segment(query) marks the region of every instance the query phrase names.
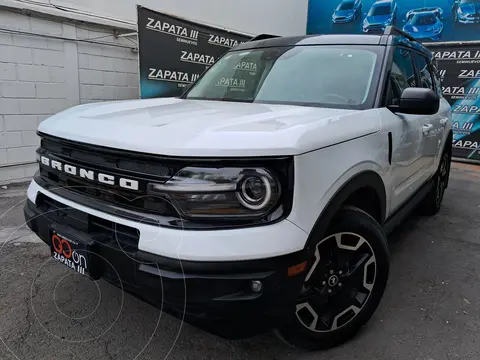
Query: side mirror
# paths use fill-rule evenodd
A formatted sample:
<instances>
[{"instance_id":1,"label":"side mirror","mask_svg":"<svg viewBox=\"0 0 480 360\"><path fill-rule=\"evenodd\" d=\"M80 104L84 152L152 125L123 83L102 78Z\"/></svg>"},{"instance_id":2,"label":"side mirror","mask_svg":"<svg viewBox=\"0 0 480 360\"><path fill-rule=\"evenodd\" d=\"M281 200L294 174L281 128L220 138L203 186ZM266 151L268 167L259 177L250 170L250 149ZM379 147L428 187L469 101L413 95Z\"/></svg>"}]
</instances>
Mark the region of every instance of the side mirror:
<instances>
[{"instance_id":1,"label":"side mirror","mask_svg":"<svg viewBox=\"0 0 480 360\"><path fill-rule=\"evenodd\" d=\"M440 105L440 99L437 93L430 89L422 88L406 88L402 93L399 105L391 105L387 107L394 113L400 113L418 115L432 115L438 112Z\"/></svg>"}]
</instances>

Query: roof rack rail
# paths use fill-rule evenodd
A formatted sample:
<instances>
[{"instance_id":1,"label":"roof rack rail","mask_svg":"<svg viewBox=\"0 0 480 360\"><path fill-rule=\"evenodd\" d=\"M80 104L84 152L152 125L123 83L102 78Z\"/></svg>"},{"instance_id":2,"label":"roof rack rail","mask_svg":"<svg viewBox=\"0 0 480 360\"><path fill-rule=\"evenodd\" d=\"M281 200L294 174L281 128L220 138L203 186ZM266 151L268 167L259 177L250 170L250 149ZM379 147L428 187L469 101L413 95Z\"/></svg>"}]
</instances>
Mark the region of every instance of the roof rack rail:
<instances>
[{"instance_id":1,"label":"roof rack rail","mask_svg":"<svg viewBox=\"0 0 480 360\"><path fill-rule=\"evenodd\" d=\"M279 37L278 35L264 34L260 34L250 39L249 41L255 41Z\"/></svg>"},{"instance_id":2,"label":"roof rack rail","mask_svg":"<svg viewBox=\"0 0 480 360\"><path fill-rule=\"evenodd\" d=\"M382 34L387 36L390 35L395 35L402 36L410 40L411 41L419 42L419 41L410 35L403 31L393 26L387 26Z\"/></svg>"}]
</instances>

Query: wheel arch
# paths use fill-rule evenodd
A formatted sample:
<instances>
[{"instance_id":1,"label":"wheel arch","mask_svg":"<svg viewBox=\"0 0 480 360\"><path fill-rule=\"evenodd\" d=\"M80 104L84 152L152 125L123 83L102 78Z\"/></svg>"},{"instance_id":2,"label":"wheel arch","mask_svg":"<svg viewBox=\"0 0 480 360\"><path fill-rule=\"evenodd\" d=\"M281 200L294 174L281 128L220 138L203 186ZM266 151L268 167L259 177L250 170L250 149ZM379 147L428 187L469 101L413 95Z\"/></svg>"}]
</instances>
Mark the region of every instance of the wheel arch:
<instances>
[{"instance_id":1,"label":"wheel arch","mask_svg":"<svg viewBox=\"0 0 480 360\"><path fill-rule=\"evenodd\" d=\"M446 151L448 151L449 155L450 163L452 158L453 142L453 131L454 130L450 129L449 133L448 133L444 147L440 156ZM446 185L445 189L448 188L449 182L449 175L447 178ZM450 173L450 164L448 170Z\"/></svg>"},{"instance_id":2,"label":"wheel arch","mask_svg":"<svg viewBox=\"0 0 480 360\"><path fill-rule=\"evenodd\" d=\"M305 246L307 252L312 246L316 239L323 236L327 230L329 225L335 216L342 207L348 204L356 205L348 202L360 192L367 191L371 194L375 195L376 199L372 199L372 201L378 200L378 213L375 217L371 214L381 225L385 220L386 215L387 199L385 186L381 177L376 172L368 170L357 174L352 177L341 186L327 204L318 217L311 231Z\"/></svg>"}]
</instances>

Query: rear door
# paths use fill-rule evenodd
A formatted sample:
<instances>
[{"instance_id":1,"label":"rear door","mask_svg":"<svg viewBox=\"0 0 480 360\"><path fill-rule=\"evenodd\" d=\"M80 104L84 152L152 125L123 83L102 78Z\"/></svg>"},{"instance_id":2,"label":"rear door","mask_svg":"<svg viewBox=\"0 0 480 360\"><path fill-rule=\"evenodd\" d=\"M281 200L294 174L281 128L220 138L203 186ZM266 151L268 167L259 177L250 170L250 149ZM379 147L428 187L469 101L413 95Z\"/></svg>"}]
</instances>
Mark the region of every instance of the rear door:
<instances>
[{"instance_id":1,"label":"rear door","mask_svg":"<svg viewBox=\"0 0 480 360\"><path fill-rule=\"evenodd\" d=\"M447 102L443 99L445 101L441 101L439 110L436 114L422 117L422 141L421 152L423 166L425 166L429 174L433 175L437 168L437 156L441 151L442 140L446 122L448 121L448 111L451 109ZM441 89L437 89L437 85L432 74L432 68L428 60L423 54L417 53L413 53L417 74L418 82L418 86L424 88L428 88L436 92L442 99Z\"/></svg>"}]
</instances>

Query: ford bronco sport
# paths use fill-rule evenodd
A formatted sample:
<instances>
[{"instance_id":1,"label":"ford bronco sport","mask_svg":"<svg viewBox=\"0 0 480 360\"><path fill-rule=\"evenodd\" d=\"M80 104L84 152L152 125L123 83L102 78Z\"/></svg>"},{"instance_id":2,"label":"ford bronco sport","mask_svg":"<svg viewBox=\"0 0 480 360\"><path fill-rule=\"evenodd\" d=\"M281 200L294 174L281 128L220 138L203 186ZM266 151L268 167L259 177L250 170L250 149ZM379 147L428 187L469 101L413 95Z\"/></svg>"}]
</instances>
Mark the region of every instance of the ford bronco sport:
<instances>
[{"instance_id":1,"label":"ford bronco sport","mask_svg":"<svg viewBox=\"0 0 480 360\"><path fill-rule=\"evenodd\" d=\"M40 124L39 170L29 188L25 214L28 225L50 248L54 258L72 269L95 280L102 278L164 310L223 337L238 338L273 328L288 343L314 350L337 345L352 337L371 318L383 295L389 272L389 255L386 235L415 208L430 216L439 210L449 177L452 139L451 108L443 96L430 51L408 35L390 26L382 34L282 37L260 36L227 52L180 97L79 105L55 115Z\"/></svg>"}]
</instances>

